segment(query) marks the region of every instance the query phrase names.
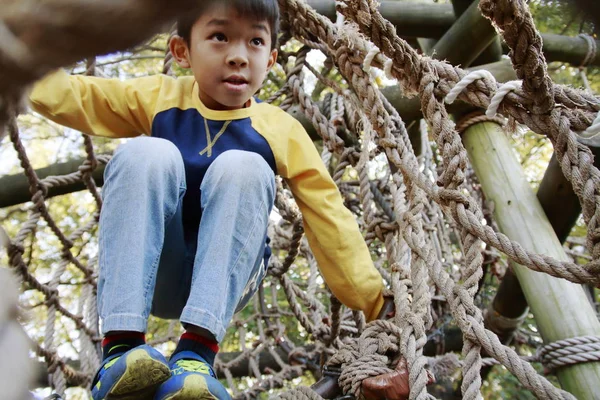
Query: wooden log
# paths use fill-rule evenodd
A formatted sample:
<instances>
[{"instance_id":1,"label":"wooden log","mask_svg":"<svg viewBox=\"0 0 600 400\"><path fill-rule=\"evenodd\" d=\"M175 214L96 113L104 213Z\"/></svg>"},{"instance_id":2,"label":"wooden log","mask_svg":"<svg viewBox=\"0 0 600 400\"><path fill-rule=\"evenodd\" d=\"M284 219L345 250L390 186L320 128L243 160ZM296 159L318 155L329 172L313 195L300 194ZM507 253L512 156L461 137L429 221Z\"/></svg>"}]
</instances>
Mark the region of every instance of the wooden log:
<instances>
[{"instance_id":1,"label":"wooden log","mask_svg":"<svg viewBox=\"0 0 600 400\"><path fill-rule=\"evenodd\" d=\"M486 122L467 129L462 137L473 167L482 185L486 198L494 202L494 214L500 230L512 239L520 243L527 250L564 260L568 259L513 153L506 135L498 124ZM514 270L519 280L532 311L543 339L546 344L563 339L587 335L600 335L600 324L581 286L534 271L519 265L514 265ZM558 369L556 373L563 388L579 398L595 398L600 377L600 363L594 362L569 366Z\"/></svg>"}]
</instances>

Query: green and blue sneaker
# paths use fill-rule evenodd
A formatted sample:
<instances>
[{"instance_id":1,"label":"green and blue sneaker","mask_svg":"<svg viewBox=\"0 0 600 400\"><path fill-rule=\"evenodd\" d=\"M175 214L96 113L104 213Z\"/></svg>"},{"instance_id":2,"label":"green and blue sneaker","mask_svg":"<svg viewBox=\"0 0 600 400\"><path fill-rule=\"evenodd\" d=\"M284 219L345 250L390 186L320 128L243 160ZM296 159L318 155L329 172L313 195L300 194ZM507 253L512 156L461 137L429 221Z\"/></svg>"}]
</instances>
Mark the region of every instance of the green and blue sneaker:
<instances>
[{"instance_id":1,"label":"green and blue sneaker","mask_svg":"<svg viewBox=\"0 0 600 400\"><path fill-rule=\"evenodd\" d=\"M219 382L211 366L201 357L195 353L190 351L183 351L176 354L169 360L172 377L161 385L156 393L155 400L231 400L230 396L223 385Z\"/></svg>"},{"instance_id":2,"label":"green and blue sneaker","mask_svg":"<svg viewBox=\"0 0 600 400\"><path fill-rule=\"evenodd\" d=\"M171 372L164 356L159 352L148 345L141 345L126 352L113 355L104 360L92 383L92 400L134 400L153 399L156 389L171 376Z\"/></svg>"}]
</instances>

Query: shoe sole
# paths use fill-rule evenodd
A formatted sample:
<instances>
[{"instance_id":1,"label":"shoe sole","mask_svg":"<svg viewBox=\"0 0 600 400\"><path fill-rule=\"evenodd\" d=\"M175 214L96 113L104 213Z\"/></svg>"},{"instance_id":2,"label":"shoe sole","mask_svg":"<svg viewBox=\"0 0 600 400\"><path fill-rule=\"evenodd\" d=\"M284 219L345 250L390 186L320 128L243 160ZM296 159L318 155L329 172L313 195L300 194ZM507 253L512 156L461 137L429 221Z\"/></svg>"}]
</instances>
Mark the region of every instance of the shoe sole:
<instances>
[{"instance_id":1,"label":"shoe sole","mask_svg":"<svg viewBox=\"0 0 600 400\"><path fill-rule=\"evenodd\" d=\"M168 397L164 398L164 400L220 400L210 392L204 378L197 375L190 375L184 379L184 383L182 389Z\"/></svg>"},{"instance_id":2,"label":"shoe sole","mask_svg":"<svg viewBox=\"0 0 600 400\"><path fill-rule=\"evenodd\" d=\"M133 350L126 358L126 369L123 375L110 390L105 400L141 400L146 399L151 400L158 386L167 380L171 374L169 367L165 364L152 358L145 350Z\"/></svg>"}]
</instances>

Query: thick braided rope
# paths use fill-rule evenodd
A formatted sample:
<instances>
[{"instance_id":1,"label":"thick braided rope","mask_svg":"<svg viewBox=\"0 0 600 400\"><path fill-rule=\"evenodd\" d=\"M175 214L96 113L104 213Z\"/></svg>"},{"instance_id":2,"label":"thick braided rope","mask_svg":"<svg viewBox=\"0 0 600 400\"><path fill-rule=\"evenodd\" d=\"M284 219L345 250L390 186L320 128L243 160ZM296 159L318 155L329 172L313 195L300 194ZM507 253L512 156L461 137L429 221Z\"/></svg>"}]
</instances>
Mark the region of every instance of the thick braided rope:
<instances>
[{"instance_id":1,"label":"thick braided rope","mask_svg":"<svg viewBox=\"0 0 600 400\"><path fill-rule=\"evenodd\" d=\"M531 112L535 114L550 113L550 130L548 134L554 145L557 158L565 176L573 184L574 190L581 202L585 221L588 223L588 239L587 246L595 260L600 259L600 235L597 228L600 217L600 204L592 191L597 192L600 184L600 174L597 169L585 164L590 155L588 147L578 144L570 130L579 130L568 125L561 108L554 108L554 94L552 88L553 84L548 74L542 50L541 38L534 25L529 9L523 0L481 0L480 7L483 15L489 18L498 26L511 50L509 54L518 77L523 80L523 90L535 100ZM563 161L565 156L575 168ZM577 173L581 174L581 178L577 179ZM596 273L600 267L595 266Z\"/></svg>"},{"instance_id":2,"label":"thick braided rope","mask_svg":"<svg viewBox=\"0 0 600 400\"><path fill-rule=\"evenodd\" d=\"M428 379L425 369L427 361L423 354L423 347L427 341L426 330L432 323L430 316L430 307L431 301L427 269L422 259L415 257L410 259L410 273L412 284L412 302L409 297L409 292L405 279L401 279L400 269L407 275L402 265L406 265L406 260L402 259L408 255L408 247L404 241L401 245L402 253L398 247L392 231L386 235L386 248L388 252L388 261L392 266L392 287L395 295L396 313L396 321L401 330L400 340L401 354L406 358L409 369L409 378L411 389L410 398L423 399L428 397L426 387ZM425 200L420 189L407 182L409 189L406 196L411 199L410 210L406 208L404 193L400 190L394 190L393 198L399 227L408 236L412 236L412 223L422 225L422 214ZM370 143L372 127L368 121L363 121L363 128L366 133L362 141ZM415 239L423 246L426 239L422 234ZM363 156L366 152L367 144L363 144Z\"/></svg>"},{"instance_id":3,"label":"thick braided rope","mask_svg":"<svg viewBox=\"0 0 600 400\"><path fill-rule=\"evenodd\" d=\"M367 109L370 109L366 107L364 107ZM422 369L421 367L421 371L422 373ZM342 53L341 51L340 54Z\"/></svg>"},{"instance_id":4,"label":"thick braided rope","mask_svg":"<svg viewBox=\"0 0 600 400\"><path fill-rule=\"evenodd\" d=\"M526 95L533 100L532 112L536 114L548 113L554 106L554 93L552 89L553 84L547 72L547 65L542 50L542 40L536 29L530 12L524 0L481 0L479 5L483 16L489 18L500 31L504 39L510 48L509 55L518 78L523 80L523 89Z\"/></svg>"},{"instance_id":5,"label":"thick braided rope","mask_svg":"<svg viewBox=\"0 0 600 400\"><path fill-rule=\"evenodd\" d=\"M457 132L462 133L467 129L472 126L479 123L486 122L493 122L501 126L503 126L506 121L502 118L498 116L492 117L491 118L484 114L479 111L475 111L466 115L457 121L456 128Z\"/></svg>"},{"instance_id":6,"label":"thick braided rope","mask_svg":"<svg viewBox=\"0 0 600 400\"><path fill-rule=\"evenodd\" d=\"M335 366L341 366L342 370L339 381L344 393L352 393L358 398L360 395L362 381L368 377L375 376L391 372L391 360L385 354L389 352L397 352L400 333L399 327L388 321L378 320L370 323L362 333L358 339L346 345L332 356L328 363Z\"/></svg>"},{"instance_id":7,"label":"thick braided rope","mask_svg":"<svg viewBox=\"0 0 600 400\"><path fill-rule=\"evenodd\" d=\"M44 195L47 189L38 179L26 155L19 138L18 129L15 120L11 120L8 125L9 133L30 183L30 189L32 193L36 210L30 216L29 220L21 229L15 241L8 249L10 264L16 268L29 284L36 289L43 293L47 300L47 304L54 310L71 319L75 323L76 327L91 337L97 336L83 321L81 316L76 316L60 304L56 288L41 284L28 270L22 258L24 251L22 244L25 239L35 228L40 218L44 218L63 246L63 255L70 262L81 270L87 278L91 279L93 273L91 269L81 264L73 255L70 250L72 246L72 240L64 236L50 215L44 201Z\"/></svg>"},{"instance_id":8,"label":"thick braided rope","mask_svg":"<svg viewBox=\"0 0 600 400\"><path fill-rule=\"evenodd\" d=\"M303 386L299 386L289 391L284 393L274 399L291 400L323 400L323 398L311 389Z\"/></svg>"}]
</instances>

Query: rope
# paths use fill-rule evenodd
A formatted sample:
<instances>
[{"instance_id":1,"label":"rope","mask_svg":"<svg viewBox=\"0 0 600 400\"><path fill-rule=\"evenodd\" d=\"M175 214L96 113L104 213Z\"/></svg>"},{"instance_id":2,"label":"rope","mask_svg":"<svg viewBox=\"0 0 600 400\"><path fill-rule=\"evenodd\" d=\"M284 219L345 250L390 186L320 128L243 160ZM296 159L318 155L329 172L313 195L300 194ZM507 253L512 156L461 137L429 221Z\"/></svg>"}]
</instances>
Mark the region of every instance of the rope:
<instances>
[{"instance_id":1,"label":"rope","mask_svg":"<svg viewBox=\"0 0 600 400\"><path fill-rule=\"evenodd\" d=\"M490 105L486 111L486 115L491 118L495 116L499 107L501 103L508 93L515 91L522 88L523 82L521 81L510 81L501 85L495 93L490 101Z\"/></svg>"},{"instance_id":2,"label":"rope","mask_svg":"<svg viewBox=\"0 0 600 400\"><path fill-rule=\"evenodd\" d=\"M597 49L597 45L595 40L592 36L582 33L577 36L581 38L587 43L587 51L585 56L580 65L580 68L586 66L596 57Z\"/></svg>"},{"instance_id":3,"label":"rope","mask_svg":"<svg viewBox=\"0 0 600 400\"><path fill-rule=\"evenodd\" d=\"M600 361L600 336L581 336L557 341L541 347L536 354L537 357L547 369L551 371L562 367L581 363L594 362Z\"/></svg>"},{"instance_id":4,"label":"rope","mask_svg":"<svg viewBox=\"0 0 600 400\"><path fill-rule=\"evenodd\" d=\"M505 124L506 120L498 116L491 117L491 118L484 114L480 111L475 111L477 112L470 113L466 115L459 120L456 125L456 130L461 134L467 130L470 127L476 124L484 122L493 122L498 124L502 126Z\"/></svg>"}]
</instances>

